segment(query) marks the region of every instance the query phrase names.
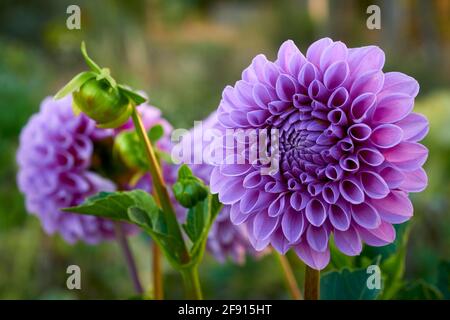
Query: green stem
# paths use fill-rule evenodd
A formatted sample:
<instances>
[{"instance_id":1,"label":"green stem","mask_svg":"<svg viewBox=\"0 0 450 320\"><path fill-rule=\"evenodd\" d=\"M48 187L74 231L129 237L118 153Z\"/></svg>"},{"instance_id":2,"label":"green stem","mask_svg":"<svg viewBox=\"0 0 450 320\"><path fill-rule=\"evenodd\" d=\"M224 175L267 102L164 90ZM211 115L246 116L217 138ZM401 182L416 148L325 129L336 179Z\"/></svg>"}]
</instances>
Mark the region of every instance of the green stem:
<instances>
[{"instance_id":1,"label":"green stem","mask_svg":"<svg viewBox=\"0 0 450 320\"><path fill-rule=\"evenodd\" d=\"M149 162L149 171L151 176L154 189L154 195L157 199L156 200L160 203L167 225L169 234L176 239L180 239L182 243L179 247L180 248L178 254L182 263L188 263L190 258L187 248L183 240L182 234L170 199L168 191L165 184L159 162L157 159L155 152L148 136L139 114L135 108L133 108L132 117L136 131L145 149Z\"/></svg>"},{"instance_id":2,"label":"green stem","mask_svg":"<svg viewBox=\"0 0 450 320\"><path fill-rule=\"evenodd\" d=\"M281 254L274 250L273 249L274 254L279 262L282 269L286 284L291 295L294 300L302 300L302 295L296 281L295 276L288 260L286 256Z\"/></svg>"},{"instance_id":3,"label":"green stem","mask_svg":"<svg viewBox=\"0 0 450 320\"><path fill-rule=\"evenodd\" d=\"M306 265L305 274L305 293L304 291L305 300L319 300L320 296L320 271L318 270L313 269Z\"/></svg>"},{"instance_id":4,"label":"green stem","mask_svg":"<svg viewBox=\"0 0 450 320\"><path fill-rule=\"evenodd\" d=\"M153 277L154 299L156 300L163 300L164 298L163 282L162 271L161 250L160 249L156 243L152 243L153 259L152 263L153 267Z\"/></svg>"},{"instance_id":5,"label":"green stem","mask_svg":"<svg viewBox=\"0 0 450 320\"><path fill-rule=\"evenodd\" d=\"M193 267L186 268L181 270L181 273L183 280L186 292L186 298L189 299L198 300L202 300L203 298L199 279L198 270L197 266L191 266Z\"/></svg>"}]
</instances>

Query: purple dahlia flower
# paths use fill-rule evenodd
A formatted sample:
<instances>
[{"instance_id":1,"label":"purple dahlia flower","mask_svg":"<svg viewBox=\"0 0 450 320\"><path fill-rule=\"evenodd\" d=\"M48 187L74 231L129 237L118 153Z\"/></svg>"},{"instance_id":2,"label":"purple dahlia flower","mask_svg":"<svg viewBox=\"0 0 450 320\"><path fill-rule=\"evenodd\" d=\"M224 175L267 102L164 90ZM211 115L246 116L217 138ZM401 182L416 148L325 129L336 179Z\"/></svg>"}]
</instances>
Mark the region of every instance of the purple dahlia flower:
<instances>
[{"instance_id":1,"label":"purple dahlia flower","mask_svg":"<svg viewBox=\"0 0 450 320\"><path fill-rule=\"evenodd\" d=\"M344 43L326 38L314 42L304 56L290 39L281 45L276 62L271 62L263 55L256 56L234 87L225 87L217 115L222 131L239 129L278 130L278 144L271 142L266 145L273 156L274 146L278 146L279 170L270 174L262 174L263 163L259 159L239 165L224 161L215 167L211 175L211 189L223 203L230 206L230 219L236 225L245 224L254 248L260 251L270 244L283 254L292 247L305 263L314 269L323 269L329 262L329 239L332 235L338 249L348 255L358 255L362 249L362 242L372 246L381 246L391 243L395 237L395 230L392 225L406 222L413 215L413 207L407 194L423 190L427 184L427 176L422 168L429 151L418 142L428 133L428 122L425 117L412 111L419 86L416 80L402 73L382 71L385 59L383 51L375 46L348 49ZM234 155L249 160L248 154L258 146L247 141L241 143L239 152L234 148Z\"/></svg>"},{"instance_id":2,"label":"purple dahlia flower","mask_svg":"<svg viewBox=\"0 0 450 320\"><path fill-rule=\"evenodd\" d=\"M230 218L230 210L231 206L225 205L216 218L208 236L207 249L218 261L223 262L229 257L235 262L241 264L245 262L245 257L247 253L256 256L257 252L252 247L249 241L246 228L242 225L237 226L231 223ZM210 142L204 133L210 129L217 129L218 125L216 113L213 113L201 123L201 126L195 126L183 140L188 139L191 145L191 149L193 153L190 163L194 163L194 159L197 155L200 160L206 160L199 164L191 164L190 166L196 176L208 184L214 166L201 156L208 147Z\"/></svg>"},{"instance_id":3,"label":"purple dahlia flower","mask_svg":"<svg viewBox=\"0 0 450 320\"><path fill-rule=\"evenodd\" d=\"M61 212L61 208L73 206L83 202L85 198L101 191L113 191L117 188L113 182L103 177L94 171L98 166L102 167L101 159L98 159L97 147L109 138L113 138L116 133L132 128L129 123L118 130L97 128L94 121L83 115L75 116L72 110L71 97L69 96L63 99L56 101L49 97L42 102L39 113L33 115L21 132L17 160L19 168L17 180L19 188L25 197L27 211L38 216L45 231L50 235L58 231L67 242L72 243L81 240L91 244L115 238L114 223L110 220L89 216ZM159 110L146 104L138 108L143 116L144 123L148 126L165 121L160 118ZM125 224L125 231L129 234L138 230L133 226ZM113 147L107 143L106 148Z\"/></svg>"}]
</instances>

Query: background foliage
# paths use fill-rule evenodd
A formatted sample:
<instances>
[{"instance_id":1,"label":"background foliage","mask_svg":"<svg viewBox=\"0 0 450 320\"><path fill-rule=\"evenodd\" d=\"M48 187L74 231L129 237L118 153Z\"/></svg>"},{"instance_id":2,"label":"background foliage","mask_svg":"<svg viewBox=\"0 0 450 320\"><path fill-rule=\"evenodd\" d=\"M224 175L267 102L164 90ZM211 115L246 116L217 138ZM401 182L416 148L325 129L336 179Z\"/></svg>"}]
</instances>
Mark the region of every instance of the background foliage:
<instances>
[{"instance_id":1,"label":"background foliage","mask_svg":"<svg viewBox=\"0 0 450 320\"><path fill-rule=\"evenodd\" d=\"M44 0L40 1L2 0L0 6L0 298L78 299L85 298L124 298L134 295L117 243L106 243L96 246L66 244L57 236L50 237L44 234L36 218L27 214L15 183L15 154L20 130L45 96L54 94L72 75L85 68L78 48L82 39L87 42L91 55L113 70L116 78L148 92L152 103L162 109L164 114L175 127L191 127L194 120L202 119L217 106L224 86L235 82L254 56L261 52L273 59L281 42L290 37L303 50L318 37L327 36L344 41L349 46L376 44L385 49L387 58L385 70L402 71L418 79L421 89L415 109L430 117L431 131L424 143L431 151L426 167L429 177L429 187L425 192L413 196L415 215L412 221L398 230L399 237L394 244L381 248L365 248L363 256L351 258L335 253L322 282L323 298L385 298L425 299L449 298L450 250L450 87L450 0L359 1L311 0L249 1L198 0L76 1L82 11L82 30L66 30L66 9L73 1ZM219 264L208 256L200 269L206 298L288 298L277 260L270 254L256 261L250 257L242 267L231 263ZM132 247L136 254L144 284L150 285L150 254L148 237L142 235L132 238ZM366 266L378 262L383 273L383 291L366 293L361 285ZM76 264L82 268L82 291L70 291L65 288L66 266ZM382 15L382 30L368 30L365 23L367 5L380 4ZM167 266L166 292L170 298L182 297L179 276ZM290 259L301 283L303 265L290 253ZM331 289L326 286L336 285L336 272L346 266L339 278L348 280Z\"/></svg>"}]
</instances>

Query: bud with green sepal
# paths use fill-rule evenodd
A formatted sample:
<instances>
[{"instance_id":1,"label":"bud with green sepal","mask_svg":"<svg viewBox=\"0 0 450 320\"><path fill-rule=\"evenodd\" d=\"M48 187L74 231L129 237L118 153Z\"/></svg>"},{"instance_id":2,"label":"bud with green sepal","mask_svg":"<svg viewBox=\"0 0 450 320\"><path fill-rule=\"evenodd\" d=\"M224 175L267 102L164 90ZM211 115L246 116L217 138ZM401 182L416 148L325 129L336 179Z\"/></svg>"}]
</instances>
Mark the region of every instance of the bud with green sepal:
<instances>
[{"instance_id":1,"label":"bud with green sepal","mask_svg":"<svg viewBox=\"0 0 450 320\"><path fill-rule=\"evenodd\" d=\"M55 99L59 99L71 93L73 94L73 107L76 114L82 112L95 121L100 128L116 128L122 125L129 119L134 107L146 101L146 99L126 86L117 83L111 76L108 68L100 68L87 54L85 44L83 41L81 47L81 51L85 60L91 71L82 72L75 77L55 95Z\"/></svg>"},{"instance_id":2,"label":"bud with green sepal","mask_svg":"<svg viewBox=\"0 0 450 320\"><path fill-rule=\"evenodd\" d=\"M178 174L178 180L173 186L174 194L177 200L183 207L188 208L192 208L198 203L204 200L208 195L208 189L202 181L194 175L188 166L184 165L180 167Z\"/></svg>"}]
</instances>

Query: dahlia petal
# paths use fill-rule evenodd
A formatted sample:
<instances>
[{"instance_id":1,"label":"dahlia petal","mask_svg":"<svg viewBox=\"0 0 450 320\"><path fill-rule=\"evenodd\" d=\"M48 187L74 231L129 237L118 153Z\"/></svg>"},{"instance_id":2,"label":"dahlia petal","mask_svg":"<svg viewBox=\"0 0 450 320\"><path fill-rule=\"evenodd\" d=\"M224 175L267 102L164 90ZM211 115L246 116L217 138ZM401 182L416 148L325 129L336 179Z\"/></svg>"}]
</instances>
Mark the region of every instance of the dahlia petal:
<instances>
[{"instance_id":1,"label":"dahlia petal","mask_svg":"<svg viewBox=\"0 0 450 320\"><path fill-rule=\"evenodd\" d=\"M281 74L278 79L276 83L276 92L278 96L282 101L291 102L292 102L293 98L293 96L297 91L297 87L295 79L294 79L290 76L285 74Z\"/></svg>"},{"instance_id":2,"label":"dahlia petal","mask_svg":"<svg viewBox=\"0 0 450 320\"><path fill-rule=\"evenodd\" d=\"M290 243L285 236L283 232L281 227L279 227L272 235L270 242L273 247L282 254L284 255L290 249L291 245Z\"/></svg>"},{"instance_id":3,"label":"dahlia petal","mask_svg":"<svg viewBox=\"0 0 450 320\"><path fill-rule=\"evenodd\" d=\"M365 119L371 110L375 107L377 98L375 94L371 93L365 93L358 96L358 97L354 99L350 108L350 114L354 122L358 123Z\"/></svg>"},{"instance_id":4,"label":"dahlia petal","mask_svg":"<svg viewBox=\"0 0 450 320\"><path fill-rule=\"evenodd\" d=\"M276 217L282 214L285 208L285 201L286 203L285 194L283 193L279 195L275 201L271 203L268 209L268 215L271 217Z\"/></svg>"},{"instance_id":5,"label":"dahlia petal","mask_svg":"<svg viewBox=\"0 0 450 320\"><path fill-rule=\"evenodd\" d=\"M265 65L264 70L264 75L265 83L269 85L271 88L275 88L276 84L276 82L280 74L280 72L279 68L275 64L271 62L267 62Z\"/></svg>"},{"instance_id":6,"label":"dahlia petal","mask_svg":"<svg viewBox=\"0 0 450 320\"><path fill-rule=\"evenodd\" d=\"M245 189L242 185L242 180L238 179L231 180L225 179L222 180L226 180L226 182L221 188L219 194L219 200L224 204L232 204L240 200L244 193L245 193Z\"/></svg>"},{"instance_id":7,"label":"dahlia petal","mask_svg":"<svg viewBox=\"0 0 450 320\"><path fill-rule=\"evenodd\" d=\"M372 166L376 167L380 165L384 162L384 157L377 149L373 148L362 148L357 151L357 154L360 160L369 165Z\"/></svg>"},{"instance_id":8,"label":"dahlia petal","mask_svg":"<svg viewBox=\"0 0 450 320\"><path fill-rule=\"evenodd\" d=\"M405 141L392 148L384 150L382 152L386 160L402 170L413 171L421 167L425 162L427 158L428 154L428 149L424 146L420 144L411 142L405 142Z\"/></svg>"},{"instance_id":9,"label":"dahlia petal","mask_svg":"<svg viewBox=\"0 0 450 320\"><path fill-rule=\"evenodd\" d=\"M374 199L379 199L383 198L387 196L390 190L387 184L380 175L374 172L366 171L362 171L360 174L360 180L364 190L366 194L370 197Z\"/></svg>"},{"instance_id":10,"label":"dahlia petal","mask_svg":"<svg viewBox=\"0 0 450 320\"><path fill-rule=\"evenodd\" d=\"M364 93L372 93L376 94L381 90L384 82L384 73L380 70L373 70L363 74L357 78L356 78L351 87L350 92L350 97L356 97Z\"/></svg>"},{"instance_id":11,"label":"dahlia petal","mask_svg":"<svg viewBox=\"0 0 450 320\"><path fill-rule=\"evenodd\" d=\"M320 227L325 221L327 216L326 213L326 209L323 203L319 200L315 198L311 198L313 199L310 199L306 206L305 211L306 217L309 222L313 225L317 227Z\"/></svg>"},{"instance_id":12,"label":"dahlia petal","mask_svg":"<svg viewBox=\"0 0 450 320\"><path fill-rule=\"evenodd\" d=\"M258 199L253 210L253 211L257 210L261 210L266 209L277 199L277 195L273 193L269 193L262 190L260 190L260 195L259 193Z\"/></svg>"},{"instance_id":13,"label":"dahlia petal","mask_svg":"<svg viewBox=\"0 0 450 320\"><path fill-rule=\"evenodd\" d=\"M328 245L328 233L325 227L316 227L312 225L309 225L306 232L306 239L310 247L314 250L319 252L323 252L327 249Z\"/></svg>"},{"instance_id":14,"label":"dahlia petal","mask_svg":"<svg viewBox=\"0 0 450 320\"><path fill-rule=\"evenodd\" d=\"M423 191L426 187L428 183L428 179L426 173L423 168L419 168L419 169L409 172L405 172L405 178L400 185L399 188L407 192L419 192Z\"/></svg>"},{"instance_id":15,"label":"dahlia petal","mask_svg":"<svg viewBox=\"0 0 450 320\"><path fill-rule=\"evenodd\" d=\"M328 91L326 87L318 80L313 80L315 81L312 81L308 88L308 94L310 98L315 100L316 101L322 101L328 97Z\"/></svg>"},{"instance_id":16,"label":"dahlia petal","mask_svg":"<svg viewBox=\"0 0 450 320\"><path fill-rule=\"evenodd\" d=\"M371 70L382 70L385 60L385 56L383 51L379 47L375 46L367 46L365 47L357 48L353 48L348 50L348 59L347 59L349 66L351 75L359 75Z\"/></svg>"},{"instance_id":17,"label":"dahlia petal","mask_svg":"<svg viewBox=\"0 0 450 320\"><path fill-rule=\"evenodd\" d=\"M288 73L292 75L296 80L297 78L302 66L307 62L305 57L304 56L299 50L298 52L291 56L289 61L288 64Z\"/></svg>"},{"instance_id":18,"label":"dahlia petal","mask_svg":"<svg viewBox=\"0 0 450 320\"><path fill-rule=\"evenodd\" d=\"M349 172L355 172L355 171L359 170L360 165L359 164L358 157L355 155L351 155L349 156L344 156L339 160L339 164L342 169Z\"/></svg>"},{"instance_id":19,"label":"dahlia petal","mask_svg":"<svg viewBox=\"0 0 450 320\"><path fill-rule=\"evenodd\" d=\"M211 193L216 194L221 190L222 186L226 184L227 182L223 177L220 172L220 167L216 167L212 170L211 174L210 185L210 189Z\"/></svg>"},{"instance_id":20,"label":"dahlia petal","mask_svg":"<svg viewBox=\"0 0 450 320\"><path fill-rule=\"evenodd\" d=\"M264 81L264 68L266 64L268 61L264 54L259 54L252 60L251 67L251 68L258 82L260 82ZM245 80L251 83L253 82L246 79L243 80Z\"/></svg>"},{"instance_id":21,"label":"dahlia petal","mask_svg":"<svg viewBox=\"0 0 450 320\"><path fill-rule=\"evenodd\" d=\"M239 207L241 212L247 214L253 211L256 206L259 196L260 192L259 190L255 188L256 189L248 189L242 197L240 202L239 203Z\"/></svg>"},{"instance_id":22,"label":"dahlia petal","mask_svg":"<svg viewBox=\"0 0 450 320\"><path fill-rule=\"evenodd\" d=\"M331 94L327 103L328 108L341 108L345 106L349 100L349 94L345 87L339 87ZM341 124L345 124L347 123L343 123Z\"/></svg>"},{"instance_id":23,"label":"dahlia petal","mask_svg":"<svg viewBox=\"0 0 450 320\"><path fill-rule=\"evenodd\" d=\"M268 108L271 113L277 115L281 114L291 107L291 103L283 101L272 101L271 103L270 101Z\"/></svg>"},{"instance_id":24,"label":"dahlia petal","mask_svg":"<svg viewBox=\"0 0 450 320\"><path fill-rule=\"evenodd\" d=\"M348 51L346 45L340 41L336 41L330 45L323 51L321 56L320 59L320 68L321 70L325 70L332 64L337 61L345 61L347 58Z\"/></svg>"},{"instance_id":25,"label":"dahlia petal","mask_svg":"<svg viewBox=\"0 0 450 320\"><path fill-rule=\"evenodd\" d=\"M379 123L393 123L401 120L407 116L412 111L414 102L414 98L404 94L400 94L394 93L395 94L388 95L378 100L378 104L373 113L372 118L373 121Z\"/></svg>"},{"instance_id":26,"label":"dahlia petal","mask_svg":"<svg viewBox=\"0 0 450 320\"><path fill-rule=\"evenodd\" d=\"M393 93L401 93L406 94L412 97L416 97L419 91L419 85L417 81L413 78L402 73L398 72L389 72L385 74L385 79L383 88L379 95L380 98L386 95Z\"/></svg>"},{"instance_id":27,"label":"dahlia petal","mask_svg":"<svg viewBox=\"0 0 450 320\"><path fill-rule=\"evenodd\" d=\"M300 51L292 40L287 40L281 45L278 52L277 59L275 63L286 72L289 72L289 63L292 57L294 56L301 55Z\"/></svg>"},{"instance_id":28,"label":"dahlia petal","mask_svg":"<svg viewBox=\"0 0 450 320\"><path fill-rule=\"evenodd\" d=\"M401 128L395 125L391 124L378 125L375 129L374 128L370 137L370 141L376 146L380 148L391 148L398 144L402 141L403 137L403 132Z\"/></svg>"},{"instance_id":29,"label":"dahlia petal","mask_svg":"<svg viewBox=\"0 0 450 320\"><path fill-rule=\"evenodd\" d=\"M256 214L253 220L253 234L255 238L255 239L262 240L269 238L278 226L279 218L280 217L272 217L268 215L264 212L259 212L261 213Z\"/></svg>"},{"instance_id":30,"label":"dahlia petal","mask_svg":"<svg viewBox=\"0 0 450 320\"><path fill-rule=\"evenodd\" d=\"M266 110L254 110L256 111L252 111L247 114L247 119L250 125L257 127L258 127L264 124L270 115L270 112Z\"/></svg>"},{"instance_id":31,"label":"dahlia petal","mask_svg":"<svg viewBox=\"0 0 450 320\"><path fill-rule=\"evenodd\" d=\"M399 187L405 178L405 174L403 173L399 170L391 166L385 166L380 172L380 174L383 179L388 185L390 189L395 189Z\"/></svg>"},{"instance_id":32,"label":"dahlia petal","mask_svg":"<svg viewBox=\"0 0 450 320\"><path fill-rule=\"evenodd\" d=\"M338 142L337 146L342 150L345 152L353 153L354 149L354 145L352 139L351 141L350 137L347 137Z\"/></svg>"},{"instance_id":33,"label":"dahlia petal","mask_svg":"<svg viewBox=\"0 0 450 320\"><path fill-rule=\"evenodd\" d=\"M235 88L237 97L245 104L249 106L254 106L254 100L252 94L253 85L243 80L240 80L236 82Z\"/></svg>"},{"instance_id":34,"label":"dahlia petal","mask_svg":"<svg viewBox=\"0 0 450 320\"><path fill-rule=\"evenodd\" d=\"M234 125L233 127L239 127L244 128L248 126L249 124L249 122L247 118L247 113L240 110L234 110L229 113L229 118Z\"/></svg>"},{"instance_id":35,"label":"dahlia petal","mask_svg":"<svg viewBox=\"0 0 450 320\"><path fill-rule=\"evenodd\" d=\"M247 164L222 164L220 167L220 173L225 176L230 176L232 177L245 175L248 171L249 172L252 167L251 165Z\"/></svg>"},{"instance_id":36,"label":"dahlia petal","mask_svg":"<svg viewBox=\"0 0 450 320\"><path fill-rule=\"evenodd\" d=\"M395 239L396 233L394 228L389 222L381 221L380 227L373 229L368 229L357 227L358 232L364 242L371 246L383 246L392 243Z\"/></svg>"},{"instance_id":37,"label":"dahlia petal","mask_svg":"<svg viewBox=\"0 0 450 320\"><path fill-rule=\"evenodd\" d=\"M294 107L299 109L301 108L305 108L305 104L306 105L311 103L311 99L308 95L300 93L296 93L293 97L293 103ZM309 105L308 108L310 108Z\"/></svg>"},{"instance_id":38,"label":"dahlia petal","mask_svg":"<svg viewBox=\"0 0 450 320\"><path fill-rule=\"evenodd\" d=\"M252 95L254 100L259 107L263 109L267 109L270 102L273 100L267 88L263 85L259 83L256 83L252 90Z\"/></svg>"},{"instance_id":39,"label":"dahlia petal","mask_svg":"<svg viewBox=\"0 0 450 320\"><path fill-rule=\"evenodd\" d=\"M61 175L60 176L60 181L68 190L72 190L76 192L85 193L89 191L90 187L90 186L87 180L83 176L71 172L67 172Z\"/></svg>"},{"instance_id":40,"label":"dahlia petal","mask_svg":"<svg viewBox=\"0 0 450 320\"><path fill-rule=\"evenodd\" d=\"M404 136L404 140L412 142L417 142L421 140L425 137L429 130L429 123L426 117L421 114L415 113L411 113L406 117L395 124L402 129Z\"/></svg>"},{"instance_id":41,"label":"dahlia petal","mask_svg":"<svg viewBox=\"0 0 450 320\"><path fill-rule=\"evenodd\" d=\"M290 205L297 211L299 211L305 208L307 203L305 195L299 192L295 192L291 194L290 201Z\"/></svg>"},{"instance_id":42,"label":"dahlia petal","mask_svg":"<svg viewBox=\"0 0 450 320\"><path fill-rule=\"evenodd\" d=\"M333 183L328 183L326 184L325 184L322 190L322 196L327 203L332 204L336 203L339 197L339 189L337 185Z\"/></svg>"},{"instance_id":43,"label":"dahlia petal","mask_svg":"<svg viewBox=\"0 0 450 320\"><path fill-rule=\"evenodd\" d=\"M246 175L243 181L243 186L246 188L256 188L264 184L264 180L261 174L258 170L256 170L251 172Z\"/></svg>"},{"instance_id":44,"label":"dahlia petal","mask_svg":"<svg viewBox=\"0 0 450 320\"><path fill-rule=\"evenodd\" d=\"M324 86L330 90L333 90L342 85L346 80L349 74L349 69L348 64L344 61L339 61L334 63L325 71L324 76Z\"/></svg>"},{"instance_id":45,"label":"dahlia petal","mask_svg":"<svg viewBox=\"0 0 450 320\"><path fill-rule=\"evenodd\" d=\"M329 38L323 38L318 40L311 44L307 50L306 57L309 62L313 63L316 67L320 67L320 60L323 53L325 49L333 43L333 41Z\"/></svg>"},{"instance_id":46,"label":"dahlia petal","mask_svg":"<svg viewBox=\"0 0 450 320\"><path fill-rule=\"evenodd\" d=\"M268 237L264 239L258 239L254 237L253 232L253 219L249 219L246 225L246 227L248 231L248 240L249 238L251 244L256 251L261 251L265 249L270 243L272 237Z\"/></svg>"},{"instance_id":47,"label":"dahlia petal","mask_svg":"<svg viewBox=\"0 0 450 320\"><path fill-rule=\"evenodd\" d=\"M346 178L348 179L341 180L339 185L341 194L344 199L353 204L358 204L363 202L364 200L364 193L361 186L359 184L355 179L351 178Z\"/></svg>"},{"instance_id":48,"label":"dahlia petal","mask_svg":"<svg viewBox=\"0 0 450 320\"><path fill-rule=\"evenodd\" d=\"M252 215L250 214L246 214L242 212L241 212L239 203L234 203L230 208L230 218L231 222L235 225L239 225L247 221Z\"/></svg>"},{"instance_id":49,"label":"dahlia petal","mask_svg":"<svg viewBox=\"0 0 450 320\"><path fill-rule=\"evenodd\" d=\"M298 76L298 81L303 87L308 88L311 83L312 82L317 78L318 72L316 68L313 64L308 62L303 65Z\"/></svg>"},{"instance_id":50,"label":"dahlia petal","mask_svg":"<svg viewBox=\"0 0 450 320\"><path fill-rule=\"evenodd\" d=\"M354 140L361 142L366 140L370 137L372 130L368 125L361 123L359 124L355 124L349 127L348 129L348 133L350 137Z\"/></svg>"},{"instance_id":51,"label":"dahlia petal","mask_svg":"<svg viewBox=\"0 0 450 320\"><path fill-rule=\"evenodd\" d=\"M351 217L348 210L347 211L347 206L346 206L341 203L337 203L339 204L333 204L329 206L328 215L330 221L333 227L338 230L343 231L348 230L349 226L350 228Z\"/></svg>"},{"instance_id":52,"label":"dahlia petal","mask_svg":"<svg viewBox=\"0 0 450 320\"><path fill-rule=\"evenodd\" d=\"M310 267L317 270L321 270L327 266L329 262L330 258L330 253L328 248L323 252L318 252L313 250L304 240L294 247L294 249L298 256Z\"/></svg>"},{"instance_id":53,"label":"dahlia petal","mask_svg":"<svg viewBox=\"0 0 450 320\"><path fill-rule=\"evenodd\" d=\"M362 250L362 244L361 239L358 233L354 227L350 226L349 230L343 231L335 230L334 235L334 240L337 247L340 251L347 255L351 256L355 256L360 254Z\"/></svg>"},{"instance_id":54,"label":"dahlia petal","mask_svg":"<svg viewBox=\"0 0 450 320\"><path fill-rule=\"evenodd\" d=\"M339 166L329 164L326 168L325 170L325 174L327 178L335 181L340 179L342 176L343 175L343 171L341 167Z\"/></svg>"},{"instance_id":55,"label":"dahlia petal","mask_svg":"<svg viewBox=\"0 0 450 320\"><path fill-rule=\"evenodd\" d=\"M288 210L283 216L281 221L282 231L287 240L291 243L294 243L298 241L303 233L305 224L303 214L299 212L292 210Z\"/></svg>"},{"instance_id":56,"label":"dahlia petal","mask_svg":"<svg viewBox=\"0 0 450 320\"><path fill-rule=\"evenodd\" d=\"M402 223L408 220L412 217L413 213L413 207L411 202L406 193L402 191L398 191L392 190L390 194L384 198L376 200L377 199L371 200L372 205L376 208L379 214L384 221L395 224Z\"/></svg>"},{"instance_id":57,"label":"dahlia petal","mask_svg":"<svg viewBox=\"0 0 450 320\"><path fill-rule=\"evenodd\" d=\"M365 202L357 205L351 205L352 221L354 221L360 226L366 229L374 229L379 227L381 223L381 219L376 209L371 205Z\"/></svg>"}]
</instances>

